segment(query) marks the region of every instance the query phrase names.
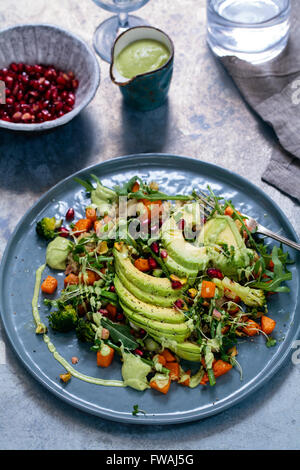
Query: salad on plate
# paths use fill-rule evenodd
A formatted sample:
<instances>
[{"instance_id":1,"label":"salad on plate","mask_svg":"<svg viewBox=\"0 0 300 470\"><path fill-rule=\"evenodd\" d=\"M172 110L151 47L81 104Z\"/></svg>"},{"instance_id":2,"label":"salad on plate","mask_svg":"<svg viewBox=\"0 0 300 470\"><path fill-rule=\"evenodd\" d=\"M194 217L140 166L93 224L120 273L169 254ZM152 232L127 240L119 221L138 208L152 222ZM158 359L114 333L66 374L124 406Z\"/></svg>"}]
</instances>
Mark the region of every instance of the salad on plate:
<instances>
[{"instance_id":1,"label":"salad on plate","mask_svg":"<svg viewBox=\"0 0 300 470\"><path fill-rule=\"evenodd\" d=\"M95 183L75 178L85 189L90 199L88 205L82 208L85 217L76 220L73 207L67 211L64 222L53 217L44 217L36 223L37 235L47 240L46 261L37 271L35 289L32 304L37 334L42 334L50 351L67 371L59 377L66 383L73 377L101 385L129 387L139 390L153 389L164 394L168 394L172 382L191 388L215 385L219 377L236 368L242 377L242 368L237 359L239 341L263 334L267 347L275 346L276 342L272 335L277 323L268 313L268 297L290 291L285 282L292 279L287 267L291 260L281 247L275 246L271 250L247 228L247 215L240 213L231 202L217 197L209 187L208 197L214 208L209 214L196 190L187 195L168 195L161 191L156 182L147 183L135 176L121 186L105 187L95 175L91 175ZM70 363L60 355L47 334L47 330L65 333L73 330L79 341L89 344L99 367L99 377L90 377L77 370L78 357L73 357ZM108 368L119 356L123 380L105 380L101 378L101 368ZM49 309L47 325L41 321L38 308L40 290ZM59 293L56 271L64 271L64 286ZM43 279L43 273L46 263L54 273Z\"/></svg>"}]
</instances>

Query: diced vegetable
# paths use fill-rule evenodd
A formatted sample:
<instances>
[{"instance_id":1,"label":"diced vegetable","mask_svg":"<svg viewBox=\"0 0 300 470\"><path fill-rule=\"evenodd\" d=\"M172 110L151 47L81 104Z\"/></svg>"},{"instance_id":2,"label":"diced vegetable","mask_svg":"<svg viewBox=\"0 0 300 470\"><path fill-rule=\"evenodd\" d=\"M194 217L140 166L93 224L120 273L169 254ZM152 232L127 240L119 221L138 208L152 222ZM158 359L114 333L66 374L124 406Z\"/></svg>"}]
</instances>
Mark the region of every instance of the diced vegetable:
<instances>
[{"instance_id":1,"label":"diced vegetable","mask_svg":"<svg viewBox=\"0 0 300 470\"><path fill-rule=\"evenodd\" d=\"M106 344L104 344L98 352L97 350L97 365L101 367L108 367L112 363L114 356L114 349L109 346Z\"/></svg>"},{"instance_id":2,"label":"diced vegetable","mask_svg":"<svg viewBox=\"0 0 300 470\"><path fill-rule=\"evenodd\" d=\"M41 290L45 293L49 294L53 294L57 288L58 283L56 279L57 278L51 277L53 276L48 275L41 285Z\"/></svg>"},{"instance_id":3,"label":"diced vegetable","mask_svg":"<svg viewBox=\"0 0 300 470\"><path fill-rule=\"evenodd\" d=\"M224 214L231 217L233 215L234 211L230 206L227 206L224 212Z\"/></svg>"},{"instance_id":4,"label":"diced vegetable","mask_svg":"<svg viewBox=\"0 0 300 470\"><path fill-rule=\"evenodd\" d=\"M97 214L96 209L89 207L88 208L87 207L85 211L86 217L87 220L88 218L91 222L95 222L97 219Z\"/></svg>"},{"instance_id":5,"label":"diced vegetable","mask_svg":"<svg viewBox=\"0 0 300 470\"><path fill-rule=\"evenodd\" d=\"M80 219L75 223L73 231L75 236L79 236L81 233L88 232L91 228L93 224L92 220L85 218L84 219Z\"/></svg>"},{"instance_id":6,"label":"diced vegetable","mask_svg":"<svg viewBox=\"0 0 300 470\"><path fill-rule=\"evenodd\" d=\"M169 390L171 382L171 378L168 376L163 374L157 373L150 381L150 387L164 394L167 394Z\"/></svg>"},{"instance_id":7,"label":"diced vegetable","mask_svg":"<svg viewBox=\"0 0 300 470\"><path fill-rule=\"evenodd\" d=\"M178 383L179 383L184 386L189 386L190 382L191 372L191 370L187 370L189 371L183 372L183 373L180 377L178 381Z\"/></svg>"},{"instance_id":8,"label":"diced vegetable","mask_svg":"<svg viewBox=\"0 0 300 470\"><path fill-rule=\"evenodd\" d=\"M243 317L242 321L246 323L246 326L243 327L242 330L247 336L254 336L258 334L259 334L261 327L260 329L260 325L253 320L246 317Z\"/></svg>"},{"instance_id":9,"label":"diced vegetable","mask_svg":"<svg viewBox=\"0 0 300 470\"><path fill-rule=\"evenodd\" d=\"M98 274L91 270L87 269L86 272L81 274L80 277L80 281L85 284L88 285L92 285L100 278Z\"/></svg>"},{"instance_id":10,"label":"diced vegetable","mask_svg":"<svg viewBox=\"0 0 300 470\"><path fill-rule=\"evenodd\" d=\"M215 294L215 292L216 286L214 282L204 280L202 283L201 290L201 297L206 298L213 298Z\"/></svg>"},{"instance_id":11,"label":"diced vegetable","mask_svg":"<svg viewBox=\"0 0 300 470\"><path fill-rule=\"evenodd\" d=\"M160 353L165 359L167 363L170 362L175 362L176 360L175 356L167 349L164 349L162 353Z\"/></svg>"},{"instance_id":12,"label":"diced vegetable","mask_svg":"<svg viewBox=\"0 0 300 470\"><path fill-rule=\"evenodd\" d=\"M212 370L215 378L219 377L225 374L230 370L232 369L232 365L231 364L220 359L216 361L213 364ZM205 373L200 383L200 384L205 385L209 380L209 378L207 373Z\"/></svg>"},{"instance_id":13,"label":"diced vegetable","mask_svg":"<svg viewBox=\"0 0 300 470\"><path fill-rule=\"evenodd\" d=\"M135 260L134 265L136 268L142 272L145 272L150 270L150 267L148 259L140 258L139 258Z\"/></svg>"},{"instance_id":14,"label":"diced vegetable","mask_svg":"<svg viewBox=\"0 0 300 470\"><path fill-rule=\"evenodd\" d=\"M160 354L158 354L154 356L153 359L154 363L156 361L162 365L165 366L166 364L166 360L164 356Z\"/></svg>"},{"instance_id":15,"label":"diced vegetable","mask_svg":"<svg viewBox=\"0 0 300 470\"><path fill-rule=\"evenodd\" d=\"M63 381L65 383L69 382L69 380L70 380L72 376L70 372L66 372L68 373L60 374L60 378L62 382Z\"/></svg>"},{"instance_id":16,"label":"diced vegetable","mask_svg":"<svg viewBox=\"0 0 300 470\"><path fill-rule=\"evenodd\" d=\"M276 321L264 315L261 318L261 328L264 333L268 335L270 335L273 331L276 325Z\"/></svg>"},{"instance_id":17,"label":"diced vegetable","mask_svg":"<svg viewBox=\"0 0 300 470\"><path fill-rule=\"evenodd\" d=\"M69 285L75 285L79 284L79 277L76 275L72 273L70 273L64 280L64 285L65 287Z\"/></svg>"},{"instance_id":18,"label":"diced vegetable","mask_svg":"<svg viewBox=\"0 0 300 470\"><path fill-rule=\"evenodd\" d=\"M112 304L108 303L110 304L107 304L106 308L109 314L112 319L116 319L115 318L117 314L117 307Z\"/></svg>"},{"instance_id":19,"label":"diced vegetable","mask_svg":"<svg viewBox=\"0 0 300 470\"><path fill-rule=\"evenodd\" d=\"M135 193L136 192L139 190L140 186L138 182L135 182L133 185L131 192Z\"/></svg>"},{"instance_id":20,"label":"diced vegetable","mask_svg":"<svg viewBox=\"0 0 300 470\"><path fill-rule=\"evenodd\" d=\"M166 368L170 370L170 375L171 381L178 381L180 376L180 367L178 362L167 362L165 365Z\"/></svg>"}]
</instances>

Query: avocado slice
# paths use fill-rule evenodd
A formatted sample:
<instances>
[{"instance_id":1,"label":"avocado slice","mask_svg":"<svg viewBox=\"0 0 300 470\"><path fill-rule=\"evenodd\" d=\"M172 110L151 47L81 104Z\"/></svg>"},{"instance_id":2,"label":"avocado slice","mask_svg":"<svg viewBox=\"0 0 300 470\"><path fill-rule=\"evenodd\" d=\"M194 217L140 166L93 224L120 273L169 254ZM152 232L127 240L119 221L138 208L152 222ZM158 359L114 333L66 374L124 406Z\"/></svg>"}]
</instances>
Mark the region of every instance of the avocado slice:
<instances>
[{"instance_id":1,"label":"avocado slice","mask_svg":"<svg viewBox=\"0 0 300 470\"><path fill-rule=\"evenodd\" d=\"M196 246L185 240L181 228L180 230L173 216L163 225L162 232L162 241L169 255L180 265L190 270L201 271L205 270L209 260L208 259L205 247Z\"/></svg>"},{"instance_id":2,"label":"avocado slice","mask_svg":"<svg viewBox=\"0 0 300 470\"><path fill-rule=\"evenodd\" d=\"M171 273L173 273L182 278L188 278L189 282L189 284L193 284L198 273L198 270L195 270L189 269L179 264L169 255L164 259L166 266Z\"/></svg>"},{"instance_id":3,"label":"avocado slice","mask_svg":"<svg viewBox=\"0 0 300 470\"><path fill-rule=\"evenodd\" d=\"M120 269L116 265L116 273L119 279L123 285L133 296L142 301L148 303L162 307L172 307L177 299L178 298L178 294L176 290L174 290L174 297L166 297L148 293L138 288L137 286L130 282Z\"/></svg>"},{"instance_id":4,"label":"avocado slice","mask_svg":"<svg viewBox=\"0 0 300 470\"><path fill-rule=\"evenodd\" d=\"M163 342L165 347L169 348L171 350L180 358L194 362L201 362L202 355L200 346L190 341L185 341L180 343L169 341L162 334L160 338L158 335L154 335L150 333L150 334L155 340L159 342Z\"/></svg>"},{"instance_id":5,"label":"avocado slice","mask_svg":"<svg viewBox=\"0 0 300 470\"><path fill-rule=\"evenodd\" d=\"M184 314L177 310L173 308L169 308L161 307L144 302L136 297L125 287L117 276L115 276L114 283L117 293L122 304L129 308L133 312L143 315L151 320L155 320L160 321L167 323L183 323L185 319Z\"/></svg>"},{"instance_id":6,"label":"avocado slice","mask_svg":"<svg viewBox=\"0 0 300 470\"><path fill-rule=\"evenodd\" d=\"M199 242L203 243L207 246L207 250L211 265L221 270L224 275L236 278L238 275L239 271L244 269L251 264L254 255L254 251L247 248L243 239L234 221L231 217L224 215L217 215L208 221L203 227L199 236ZM218 245L227 245L228 249L234 248L230 256L224 254L222 250L218 249Z\"/></svg>"},{"instance_id":7,"label":"avocado slice","mask_svg":"<svg viewBox=\"0 0 300 470\"><path fill-rule=\"evenodd\" d=\"M137 287L141 290L149 293L153 295L157 295L175 299L179 298L181 294L181 290L174 290L169 279L167 278L157 278L153 276L149 275L138 270L132 263L128 255L127 250L120 252L115 249L114 248L113 253L115 260L116 266L128 280L131 283Z\"/></svg>"},{"instance_id":8,"label":"avocado slice","mask_svg":"<svg viewBox=\"0 0 300 470\"><path fill-rule=\"evenodd\" d=\"M234 221L231 217L224 215L217 215L212 218L205 223L200 233L198 241L206 245L216 245L227 244L229 249L232 245L236 249L241 249L245 248L245 244L241 235Z\"/></svg>"},{"instance_id":9,"label":"avocado slice","mask_svg":"<svg viewBox=\"0 0 300 470\"><path fill-rule=\"evenodd\" d=\"M147 318L142 315L132 311L125 305L124 305L121 300L120 304L127 318L135 324L146 330L151 335L161 335L177 342L182 342L189 336L191 332L189 328L186 323L174 324L167 323L154 320Z\"/></svg>"}]
</instances>

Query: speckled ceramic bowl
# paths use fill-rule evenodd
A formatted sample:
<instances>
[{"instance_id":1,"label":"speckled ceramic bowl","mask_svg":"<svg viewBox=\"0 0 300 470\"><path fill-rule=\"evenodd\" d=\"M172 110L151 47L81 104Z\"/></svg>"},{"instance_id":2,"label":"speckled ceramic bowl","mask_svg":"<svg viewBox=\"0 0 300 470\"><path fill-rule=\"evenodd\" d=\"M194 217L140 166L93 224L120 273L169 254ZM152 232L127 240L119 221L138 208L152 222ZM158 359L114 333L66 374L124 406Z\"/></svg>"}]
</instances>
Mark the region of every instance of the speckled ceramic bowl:
<instances>
[{"instance_id":1,"label":"speckled ceramic bowl","mask_svg":"<svg viewBox=\"0 0 300 470\"><path fill-rule=\"evenodd\" d=\"M76 92L76 102L73 110L59 118L41 123L34 124L14 123L0 120L0 127L12 130L25 131L41 131L49 129L65 124L74 118L83 108L87 106L94 96L100 83L100 70L98 62L95 55L86 43L78 37L69 32L54 25L42 24L28 24L26 25L19 25L0 31L0 68L7 67L13 62L19 63L52 65L55 67L64 71L73 71L76 77L79 81L79 86Z\"/></svg>"}]
</instances>

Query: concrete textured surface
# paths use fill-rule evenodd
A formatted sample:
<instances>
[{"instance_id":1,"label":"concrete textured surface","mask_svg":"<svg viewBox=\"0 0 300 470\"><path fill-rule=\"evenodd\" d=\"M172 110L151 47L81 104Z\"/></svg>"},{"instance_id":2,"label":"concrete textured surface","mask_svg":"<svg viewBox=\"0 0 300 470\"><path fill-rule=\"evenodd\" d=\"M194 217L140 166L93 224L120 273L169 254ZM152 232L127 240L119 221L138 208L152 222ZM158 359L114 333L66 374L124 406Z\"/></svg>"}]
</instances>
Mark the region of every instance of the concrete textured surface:
<instances>
[{"instance_id":1,"label":"concrete textured surface","mask_svg":"<svg viewBox=\"0 0 300 470\"><path fill-rule=\"evenodd\" d=\"M167 104L157 110L143 114L126 108L117 87L111 83L108 72L108 64L99 59L101 70L101 83L95 99L77 118L65 126L47 134L27 135L0 130L0 256L18 220L44 192L67 175L86 166L122 155L141 152L161 152L185 155L212 162L240 174L259 186L280 205L299 234L300 228L300 208L291 199L261 181L261 175L267 164L276 140L274 133L251 111L222 67L209 51L205 41L205 0L152 0L136 14L169 33L175 44L175 63L173 79ZM136 427L109 422L86 414L63 403L38 384L22 367L10 347L0 323L0 449L273 449L299 449L300 406L299 401L300 367L289 361L268 384L246 401L223 413L200 422L176 426ZM41 22L57 24L78 34L91 45L93 33L97 25L111 15L97 6L90 0L76 2L72 0L0 0L0 27L29 22Z\"/></svg>"}]
</instances>

